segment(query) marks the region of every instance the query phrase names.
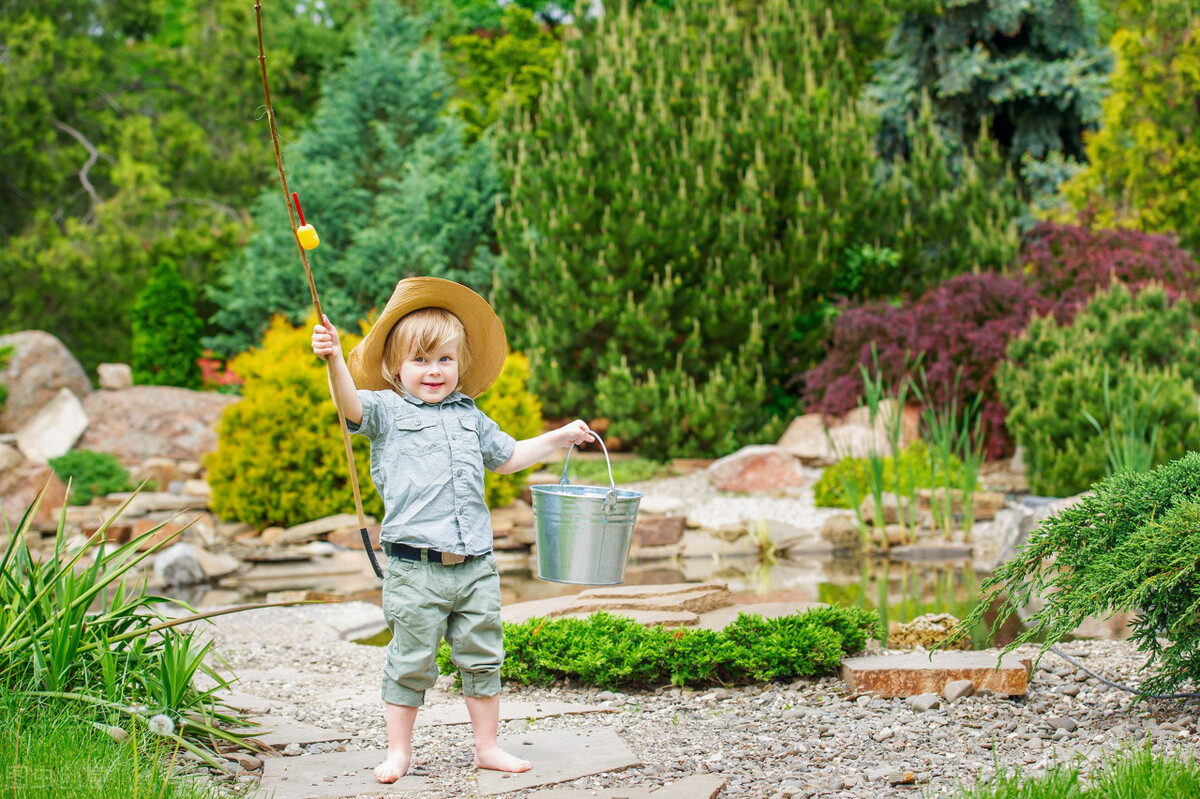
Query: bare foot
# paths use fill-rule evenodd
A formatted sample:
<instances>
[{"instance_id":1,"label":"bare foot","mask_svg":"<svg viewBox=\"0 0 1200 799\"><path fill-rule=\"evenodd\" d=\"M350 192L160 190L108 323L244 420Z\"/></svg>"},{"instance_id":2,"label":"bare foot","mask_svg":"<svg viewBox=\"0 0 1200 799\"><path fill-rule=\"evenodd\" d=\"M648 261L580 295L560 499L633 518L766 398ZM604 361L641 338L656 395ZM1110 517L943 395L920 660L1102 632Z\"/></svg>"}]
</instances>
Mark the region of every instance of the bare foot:
<instances>
[{"instance_id":1,"label":"bare foot","mask_svg":"<svg viewBox=\"0 0 1200 799\"><path fill-rule=\"evenodd\" d=\"M527 771L532 768L532 764L513 755L500 748L496 747L488 750L477 750L474 759L474 765L479 768L518 773Z\"/></svg>"},{"instance_id":2,"label":"bare foot","mask_svg":"<svg viewBox=\"0 0 1200 799\"><path fill-rule=\"evenodd\" d=\"M386 759L373 770L378 782L388 784L396 782L405 775L409 767L411 759L411 753L389 751Z\"/></svg>"}]
</instances>

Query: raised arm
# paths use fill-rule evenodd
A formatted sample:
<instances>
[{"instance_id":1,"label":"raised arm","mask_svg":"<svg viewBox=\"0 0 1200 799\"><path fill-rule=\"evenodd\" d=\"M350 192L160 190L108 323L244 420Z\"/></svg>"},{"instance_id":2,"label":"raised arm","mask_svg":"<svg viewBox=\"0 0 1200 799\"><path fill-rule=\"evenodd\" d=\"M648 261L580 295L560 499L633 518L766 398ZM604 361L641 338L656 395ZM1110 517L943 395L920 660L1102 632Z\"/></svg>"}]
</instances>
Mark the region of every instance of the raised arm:
<instances>
[{"instance_id":1,"label":"raised arm","mask_svg":"<svg viewBox=\"0 0 1200 799\"><path fill-rule=\"evenodd\" d=\"M329 322L328 317L323 315L323 324L314 325L311 343L315 354L328 360L331 385L331 396L348 421L356 425L362 422L363 408L341 350L340 341L336 328Z\"/></svg>"},{"instance_id":2,"label":"raised arm","mask_svg":"<svg viewBox=\"0 0 1200 799\"><path fill-rule=\"evenodd\" d=\"M497 473L508 474L520 471L546 459L558 449L573 444L580 444L596 440L594 436L583 421L575 420L567 425L533 438L518 441L511 457L493 471Z\"/></svg>"}]
</instances>

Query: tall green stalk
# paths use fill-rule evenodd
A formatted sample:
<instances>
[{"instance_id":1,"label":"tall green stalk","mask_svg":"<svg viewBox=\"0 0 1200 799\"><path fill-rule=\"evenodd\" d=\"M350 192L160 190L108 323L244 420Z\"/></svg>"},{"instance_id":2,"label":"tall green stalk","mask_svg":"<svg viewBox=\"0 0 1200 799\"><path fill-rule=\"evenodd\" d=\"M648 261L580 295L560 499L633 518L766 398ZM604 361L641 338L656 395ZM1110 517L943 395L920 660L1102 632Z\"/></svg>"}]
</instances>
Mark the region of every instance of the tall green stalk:
<instances>
[{"instance_id":1,"label":"tall green stalk","mask_svg":"<svg viewBox=\"0 0 1200 799\"><path fill-rule=\"evenodd\" d=\"M1110 372L1107 364L1104 369L1103 388L1103 398L1107 429L1085 408L1081 413L1104 439L1107 461L1106 472L1108 476L1125 471L1146 472L1154 465L1160 426L1154 413L1154 401L1161 386L1161 381L1155 380L1147 396L1141 397L1123 385L1118 387L1118 395L1115 402L1110 387Z\"/></svg>"},{"instance_id":2,"label":"tall green stalk","mask_svg":"<svg viewBox=\"0 0 1200 799\"><path fill-rule=\"evenodd\" d=\"M134 497L114 512L82 546L66 547L65 508L60 516L52 557L35 558L25 542L34 514L46 495L44 487L10 535L0 563L0 687L14 694L95 705L138 724L155 715L166 715L180 732L174 736L178 744L211 763L217 762L212 752L222 742L245 745L247 723L220 710L214 692L229 685L205 660L212 643L202 643L183 625L232 612L289 603L248 605L198 613L179 602L191 614L168 618L159 608L172 600L148 594L144 582L130 584L131 571L181 533L150 543L163 530L161 524L113 550L105 542L109 527ZM201 673L216 683L214 688L201 691L193 683ZM89 567L79 568L85 553L94 559Z\"/></svg>"}]
</instances>

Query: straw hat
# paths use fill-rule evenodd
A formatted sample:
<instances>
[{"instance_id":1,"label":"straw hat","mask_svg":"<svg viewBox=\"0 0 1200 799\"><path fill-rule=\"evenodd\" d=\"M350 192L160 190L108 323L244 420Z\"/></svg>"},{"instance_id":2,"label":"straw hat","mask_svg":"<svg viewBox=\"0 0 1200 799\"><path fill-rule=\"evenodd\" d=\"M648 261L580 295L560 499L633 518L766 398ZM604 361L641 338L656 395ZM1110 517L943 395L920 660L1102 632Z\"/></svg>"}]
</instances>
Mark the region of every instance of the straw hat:
<instances>
[{"instance_id":1,"label":"straw hat","mask_svg":"<svg viewBox=\"0 0 1200 799\"><path fill-rule=\"evenodd\" d=\"M461 378L457 390L473 398L487 390L500 374L507 352L507 340L503 325L486 300L469 288L449 280L431 277L410 277L400 281L379 318L365 337L349 354L347 364L357 389L388 390L393 388L382 376L382 362L387 336L399 320L408 313L425 308L442 308L454 314L462 323L466 332L470 361L468 374Z\"/></svg>"}]
</instances>

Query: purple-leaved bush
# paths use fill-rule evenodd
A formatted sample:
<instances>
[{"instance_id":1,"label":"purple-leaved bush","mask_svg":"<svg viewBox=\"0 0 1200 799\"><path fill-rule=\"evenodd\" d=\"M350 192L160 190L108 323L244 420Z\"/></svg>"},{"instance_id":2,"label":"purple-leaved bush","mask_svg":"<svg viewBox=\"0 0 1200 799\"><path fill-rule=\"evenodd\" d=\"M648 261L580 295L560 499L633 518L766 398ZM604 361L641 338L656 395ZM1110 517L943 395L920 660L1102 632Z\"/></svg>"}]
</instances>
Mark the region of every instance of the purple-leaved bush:
<instances>
[{"instance_id":1,"label":"purple-leaved bush","mask_svg":"<svg viewBox=\"0 0 1200 799\"><path fill-rule=\"evenodd\" d=\"M1019 272L1013 276L992 272L958 275L916 299L905 299L898 305L881 302L845 307L834 323L825 360L802 375L803 399L809 411L839 415L859 405L863 387L859 365L872 369L871 345L874 341L885 381L894 388L902 377L905 364L923 352L922 363L934 407L946 406L954 395L961 409L979 393L989 458L1011 453L1012 442L1004 426L1006 410L998 398L993 377L1011 339L1023 331L1032 315L1052 313L1060 323L1066 323L1095 292L1117 278L1135 291L1150 280L1164 284L1170 297L1200 297L1200 275L1195 262L1168 236L1122 229L1094 231L1073 225L1040 223L1027 234L1023 244ZM955 374L962 371L956 388Z\"/></svg>"}]
</instances>

